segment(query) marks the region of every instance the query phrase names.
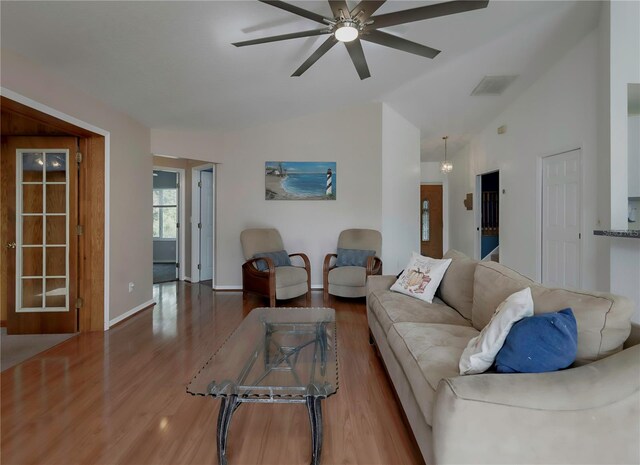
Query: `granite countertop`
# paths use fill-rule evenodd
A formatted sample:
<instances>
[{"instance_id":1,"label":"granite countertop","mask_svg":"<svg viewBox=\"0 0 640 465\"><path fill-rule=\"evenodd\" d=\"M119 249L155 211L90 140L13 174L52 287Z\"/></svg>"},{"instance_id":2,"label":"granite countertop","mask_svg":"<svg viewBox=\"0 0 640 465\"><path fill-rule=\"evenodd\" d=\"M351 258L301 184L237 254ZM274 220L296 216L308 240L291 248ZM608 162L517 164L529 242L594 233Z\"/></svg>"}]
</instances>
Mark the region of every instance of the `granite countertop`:
<instances>
[{"instance_id":1,"label":"granite countertop","mask_svg":"<svg viewBox=\"0 0 640 465\"><path fill-rule=\"evenodd\" d=\"M640 239L640 230L594 230L594 235L616 237L633 238Z\"/></svg>"}]
</instances>

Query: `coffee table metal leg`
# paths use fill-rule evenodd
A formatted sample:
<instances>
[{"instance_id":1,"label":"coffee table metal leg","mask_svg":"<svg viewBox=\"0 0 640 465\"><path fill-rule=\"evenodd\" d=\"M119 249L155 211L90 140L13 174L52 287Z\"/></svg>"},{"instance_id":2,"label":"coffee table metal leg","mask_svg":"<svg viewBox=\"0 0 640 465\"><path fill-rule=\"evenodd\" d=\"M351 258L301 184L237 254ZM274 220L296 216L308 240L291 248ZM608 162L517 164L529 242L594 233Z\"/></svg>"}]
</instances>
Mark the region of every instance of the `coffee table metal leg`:
<instances>
[{"instance_id":1,"label":"coffee table metal leg","mask_svg":"<svg viewBox=\"0 0 640 465\"><path fill-rule=\"evenodd\" d=\"M227 397L222 397L222 402L220 408L218 419L217 444L218 452L218 461L219 465L227 465L226 452L227 440L229 428L232 416L233 413L239 404L237 401L237 395L232 395Z\"/></svg>"},{"instance_id":2,"label":"coffee table metal leg","mask_svg":"<svg viewBox=\"0 0 640 465\"><path fill-rule=\"evenodd\" d=\"M312 454L311 465L320 465L320 460L322 445L322 417L321 398L309 396L306 399L306 403L308 411L311 429L312 445Z\"/></svg>"}]
</instances>

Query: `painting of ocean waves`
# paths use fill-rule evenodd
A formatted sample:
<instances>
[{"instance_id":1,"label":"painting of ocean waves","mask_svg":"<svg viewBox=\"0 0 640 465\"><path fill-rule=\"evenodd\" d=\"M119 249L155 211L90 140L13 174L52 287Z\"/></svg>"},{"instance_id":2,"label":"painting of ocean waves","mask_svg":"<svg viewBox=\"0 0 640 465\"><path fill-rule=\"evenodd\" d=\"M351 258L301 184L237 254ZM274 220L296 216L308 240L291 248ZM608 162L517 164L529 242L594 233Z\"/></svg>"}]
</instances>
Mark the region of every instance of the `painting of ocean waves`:
<instances>
[{"instance_id":1,"label":"painting of ocean waves","mask_svg":"<svg viewBox=\"0 0 640 465\"><path fill-rule=\"evenodd\" d=\"M265 199L270 200L336 200L336 162L265 162Z\"/></svg>"}]
</instances>

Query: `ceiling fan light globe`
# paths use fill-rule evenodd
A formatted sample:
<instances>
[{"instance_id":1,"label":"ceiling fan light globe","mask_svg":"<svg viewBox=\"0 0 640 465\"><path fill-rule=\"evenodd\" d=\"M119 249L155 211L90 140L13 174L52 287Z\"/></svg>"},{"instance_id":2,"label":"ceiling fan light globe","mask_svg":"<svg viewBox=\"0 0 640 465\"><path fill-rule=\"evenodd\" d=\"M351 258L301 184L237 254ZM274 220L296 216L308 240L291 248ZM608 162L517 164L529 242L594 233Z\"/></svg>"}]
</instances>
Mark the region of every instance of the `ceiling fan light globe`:
<instances>
[{"instance_id":1,"label":"ceiling fan light globe","mask_svg":"<svg viewBox=\"0 0 640 465\"><path fill-rule=\"evenodd\" d=\"M353 25L349 23L338 25L338 26L334 32L335 37L338 41L345 42L350 42L358 38L359 32L357 28Z\"/></svg>"}]
</instances>

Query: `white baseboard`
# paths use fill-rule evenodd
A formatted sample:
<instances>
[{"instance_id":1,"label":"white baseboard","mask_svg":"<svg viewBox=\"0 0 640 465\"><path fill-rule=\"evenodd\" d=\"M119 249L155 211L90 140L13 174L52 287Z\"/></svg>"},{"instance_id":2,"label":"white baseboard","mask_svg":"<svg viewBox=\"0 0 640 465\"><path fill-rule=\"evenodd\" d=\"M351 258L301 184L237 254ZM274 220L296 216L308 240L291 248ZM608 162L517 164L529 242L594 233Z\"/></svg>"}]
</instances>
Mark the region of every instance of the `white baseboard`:
<instances>
[{"instance_id":1,"label":"white baseboard","mask_svg":"<svg viewBox=\"0 0 640 465\"><path fill-rule=\"evenodd\" d=\"M129 317L150 306L156 304L155 300L151 299L151 300L139 305L119 316L109 321L109 328Z\"/></svg>"},{"instance_id":2,"label":"white baseboard","mask_svg":"<svg viewBox=\"0 0 640 465\"><path fill-rule=\"evenodd\" d=\"M192 282L191 277L187 276L185 276L183 280L186 281L190 282L190 283Z\"/></svg>"},{"instance_id":3,"label":"white baseboard","mask_svg":"<svg viewBox=\"0 0 640 465\"><path fill-rule=\"evenodd\" d=\"M220 286L215 286L214 290L242 290L242 286L240 285L218 285ZM321 284L312 284L311 287L312 290L321 290L323 289L323 285Z\"/></svg>"}]
</instances>

